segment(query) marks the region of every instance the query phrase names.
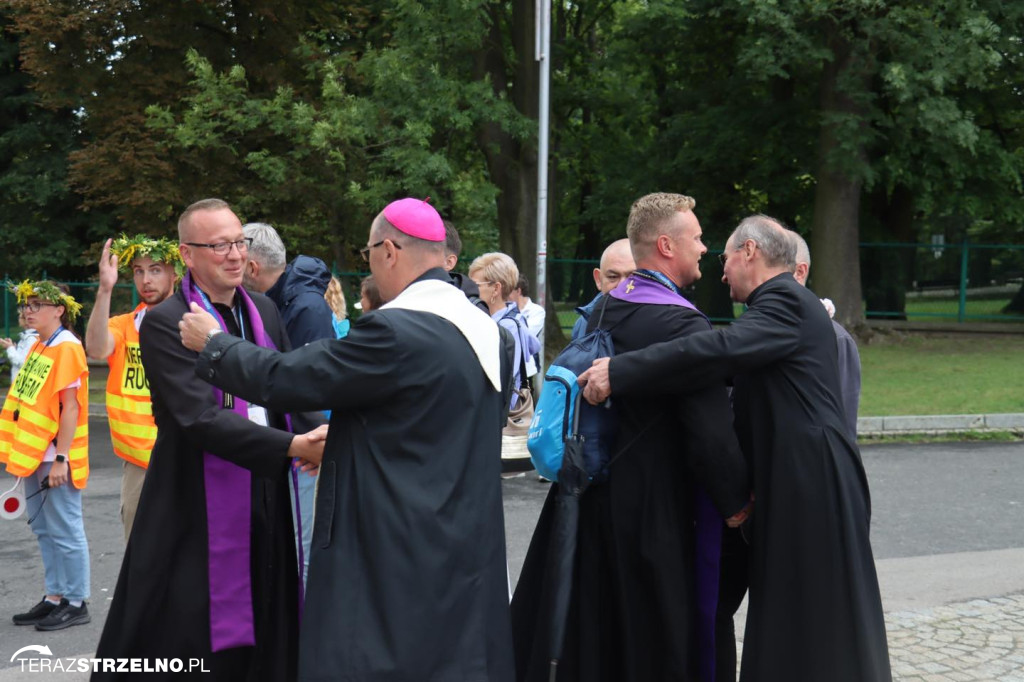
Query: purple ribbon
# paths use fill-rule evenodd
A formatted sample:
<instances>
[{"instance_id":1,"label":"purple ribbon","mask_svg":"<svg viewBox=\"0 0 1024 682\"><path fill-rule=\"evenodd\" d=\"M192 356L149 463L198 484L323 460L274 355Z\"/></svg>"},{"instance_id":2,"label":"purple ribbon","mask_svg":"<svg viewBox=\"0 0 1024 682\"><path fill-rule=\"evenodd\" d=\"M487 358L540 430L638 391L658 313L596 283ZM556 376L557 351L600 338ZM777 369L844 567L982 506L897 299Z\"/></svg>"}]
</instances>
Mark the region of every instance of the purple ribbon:
<instances>
[{"instance_id":1,"label":"purple ribbon","mask_svg":"<svg viewBox=\"0 0 1024 682\"><path fill-rule=\"evenodd\" d=\"M207 511L209 604L211 648L215 652L235 647L255 645L251 571L251 474L248 470L204 450L204 477ZM276 350L276 346L266 334L260 315L252 300L242 287L237 288L237 297L246 310L253 343ZM210 312L227 332L223 318L192 280L190 272L186 272L182 282L182 290L187 303L195 302ZM232 411L248 420L248 403L234 396ZM217 406L223 406L224 394L219 388L211 387Z\"/></svg>"}]
</instances>

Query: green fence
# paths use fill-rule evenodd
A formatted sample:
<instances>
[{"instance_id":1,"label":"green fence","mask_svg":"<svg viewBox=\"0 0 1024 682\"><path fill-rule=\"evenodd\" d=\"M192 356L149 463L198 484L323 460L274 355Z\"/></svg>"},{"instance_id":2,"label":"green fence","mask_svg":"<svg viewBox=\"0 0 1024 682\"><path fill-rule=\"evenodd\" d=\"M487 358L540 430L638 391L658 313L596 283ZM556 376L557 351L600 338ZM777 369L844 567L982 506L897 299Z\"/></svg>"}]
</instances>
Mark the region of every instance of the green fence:
<instances>
[{"instance_id":1,"label":"green fence","mask_svg":"<svg viewBox=\"0 0 1024 682\"><path fill-rule=\"evenodd\" d=\"M861 275L866 314L869 319L900 319L914 321L959 322L1024 322L1024 297L1021 292L1024 281L1024 245L994 244L972 244L965 241L958 244L935 243L931 244L861 243ZM1008 308L1016 298L1016 311Z\"/></svg>"},{"instance_id":2,"label":"green fence","mask_svg":"<svg viewBox=\"0 0 1024 682\"><path fill-rule=\"evenodd\" d=\"M973 244L965 242L956 244L861 243L861 274L866 316L870 319L896 319L920 322L1024 322L1024 312L1008 310L1011 300L1024 301L1024 245L998 244ZM597 261L550 258L548 262L548 282L561 327L570 330L576 318L574 308L591 300L596 292L592 274ZM701 261L703 277L692 292L701 308L712 312L712 321L727 321L740 311L728 302L717 253L710 251ZM359 315L353 304L358 301L360 281L368 272L334 270L342 283L352 318ZM83 313L77 325L83 331L95 297L96 282L70 282L72 294L83 306ZM131 281L123 281L116 286L111 308L116 313L130 310L139 302ZM18 332L15 296L4 290L2 305L4 336L16 336ZM472 259L467 257L460 260L460 269L464 269ZM815 270L812 266L810 285L813 290Z\"/></svg>"}]
</instances>

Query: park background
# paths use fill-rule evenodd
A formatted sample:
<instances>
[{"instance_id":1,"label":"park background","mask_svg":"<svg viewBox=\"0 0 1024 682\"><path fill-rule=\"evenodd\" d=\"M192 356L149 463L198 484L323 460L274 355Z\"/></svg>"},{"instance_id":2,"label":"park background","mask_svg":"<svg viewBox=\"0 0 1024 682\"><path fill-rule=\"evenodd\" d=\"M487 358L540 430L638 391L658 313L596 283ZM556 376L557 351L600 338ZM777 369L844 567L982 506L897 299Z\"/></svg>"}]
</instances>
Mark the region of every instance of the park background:
<instances>
[{"instance_id":1,"label":"park background","mask_svg":"<svg viewBox=\"0 0 1024 682\"><path fill-rule=\"evenodd\" d=\"M835 301L838 319L868 344L875 328L978 328L1011 333L982 343L950 341L932 358L932 370L948 365L947 355L1019 354L1024 318L1024 90L1024 4L992 1L888 2L877 0L759 2L752 0L586 0L552 5L551 142L547 298L549 351L561 348L575 307L593 296L590 271L606 243L623 236L630 203L651 190L691 194L713 255L742 216L759 211L779 218L808 238L813 258L810 287ZM8 0L0 10L0 273L11 280L48 276L72 283L88 314L100 243L120 231L173 236L177 214L192 201L212 195L228 199L244 221L267 221L279 229L290 252L320 256L342 277L351 298L364 267L357 256L371 219L385 202L402 195L425 196L459 228L465 243L463 261L489 250L505 250L536 281L538 67L535 58L535 3L522 0L401 0L360 2L268 0ZM726 321L742 311L730 303L716 258L705 258L694 298L713 319ZM964 369L971 380L1002 385L1020 374L1010 359L990 374ZM903 368L933 341L894 342L905 354L890 365ZM3 297L3 327L15 333L13 298ZM1023 399L1010 382L1005 410L1021 412ZM126 283L114 305L128 310L132 291Z\"/></svg>"}]
</instances>

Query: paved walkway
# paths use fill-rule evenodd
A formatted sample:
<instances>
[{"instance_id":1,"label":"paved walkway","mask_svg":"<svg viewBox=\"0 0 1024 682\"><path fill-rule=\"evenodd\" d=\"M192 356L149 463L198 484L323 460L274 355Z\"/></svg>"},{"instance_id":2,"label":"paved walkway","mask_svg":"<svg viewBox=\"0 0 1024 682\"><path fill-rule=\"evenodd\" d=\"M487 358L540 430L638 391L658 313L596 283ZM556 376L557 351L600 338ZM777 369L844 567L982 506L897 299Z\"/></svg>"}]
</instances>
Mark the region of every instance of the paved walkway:
<instances>
[{"instance_id":1,"label":"paved walkway","mask_svg":"<svg viewBox=\"0 0 1024 682\"><path fill-rule=\"evenodd\" d=\"M897 611L885 615L894 680L910 682L960 682L973 681L1024 682L1024 592L1012 595L953 603L929 609Z\"/></svg>"}]
</instances>

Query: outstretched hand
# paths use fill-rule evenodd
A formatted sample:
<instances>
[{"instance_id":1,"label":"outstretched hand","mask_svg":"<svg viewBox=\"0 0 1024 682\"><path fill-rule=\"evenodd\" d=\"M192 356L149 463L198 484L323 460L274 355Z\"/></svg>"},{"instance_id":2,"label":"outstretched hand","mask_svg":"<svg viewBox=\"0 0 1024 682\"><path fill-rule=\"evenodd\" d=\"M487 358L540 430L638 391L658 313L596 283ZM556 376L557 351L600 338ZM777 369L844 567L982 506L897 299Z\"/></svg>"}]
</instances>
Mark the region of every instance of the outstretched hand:
<instances>
[{"instance_id":1,"label":"outstretched hand","mask_svg":"<svg viewBox=\"0 0 1024 682\"><path fill-rule=\"evenodd\" d=\"M99 263L99 290L108 293L112 291L118 280L118 267L117 256L111 253L110 249L112 242L112 238L108 238L104 244Z\"/></svg>"},{"instance_id":2,"label":"outstretched hand","mask_svg":"<svg viewBox=\"0 0 1024 682\"><path fill-rule=\"evenodd\" d=\"M187 348L198 353L203 350L208 340L207 335L211 330L220 328L220 324L211 314L204 310L196 303L191 302L191 312L186 312L179 323L179 328L182 344Z\"/></svg>"},{"instance_id":3,"label":"outstretched hand","mask_svg":"<svg viewBox=\"0 0 1024 682\"><path fill-rule=\"evenodd\" d=\"M593 362L592 367L578 377L578 383L583 389L584 398L593 405L598 405L604 402L611 394L609 374L610 358L599 358Z\"/></svg>"}]
</instances>

